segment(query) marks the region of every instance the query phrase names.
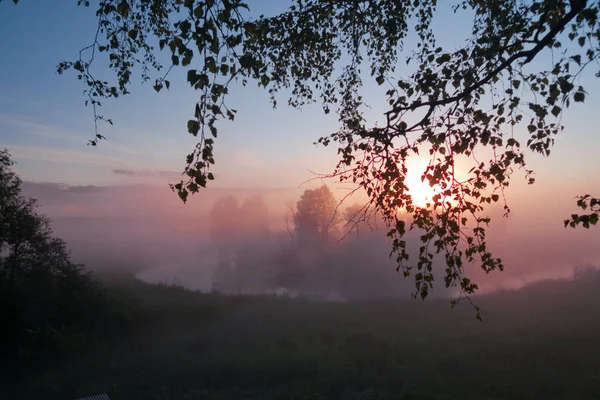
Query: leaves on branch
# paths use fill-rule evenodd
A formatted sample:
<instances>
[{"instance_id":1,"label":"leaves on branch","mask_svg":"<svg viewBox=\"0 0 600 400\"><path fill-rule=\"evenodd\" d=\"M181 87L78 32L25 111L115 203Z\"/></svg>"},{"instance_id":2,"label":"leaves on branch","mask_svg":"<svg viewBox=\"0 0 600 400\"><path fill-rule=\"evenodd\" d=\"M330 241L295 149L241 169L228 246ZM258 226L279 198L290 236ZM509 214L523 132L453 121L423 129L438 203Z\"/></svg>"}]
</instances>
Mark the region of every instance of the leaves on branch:
<instances>
[{"instance_id":1,"label":"leaves on branch","mask_svg":"<svg viewBox=\"0 0 600 400\"><path fill-rule=\"evenodd\" d=\"M231 82L246 84L251 80L268 90L274 107L278 92L291 93L287 104L297 107L320 101L325 113L336 109L341 129L317 140L325 146L337 142L340 161L329 176L358 185L369 195L369 205L384 216L398 267L407 276L414 272L416 294L425 299L434 285L433 254L443 254L446 261L444 285L460 287L461 298L470 296L478 287L465 276L465 264L479 263L486 272L503 269L502 260L491 255L486 242L486 228L490 222L485 206L502 201L505 213L510 211L503 194L515 171L522 171L529 183L535 182L524 158L527 150L549 156L556 135L563 129L558 120L571 103L585 101L585 88L575 85L582 69L599 58L598 43L600 37L598 1L535 0L528 2L455 0L454 11L467 10L473 14L472 35L467 41L447 49L438 45L431 25L436 11L437 0L402 2L387 0L341 2L333 0L295 0L287 11L270 17L247 18L247 5L239 0L102 0L97 8L98 30L94 43L82 51L76 61L59 63L58 73L72 68L87 86L88 103L93 105L96 123L98 99L127 95L134 66L141 67L143 81L149 80L150 71L163 71L151 42L171 54L171 65L155 82L156 91L171 85L166 78L173 67L187 68L187 82L199 92L193 118L187 124L188 132L198 138L198 143L186 159L185 180L171 186L184 201L215 177L209 172L214 161L213 148L218 119L234 119L236 112L225 103ZM405 182L408 159L424 152L431 160L421 179L438 191L427 207L417 207ZM383 126L372 126L363 116L364 101L360 90L367 74L380 86L386 86L387 109ZM91 70L95 50L106 53L117 80L113 84L93 78ZM421 246L417 259L410 262L404 235L412 229L421 233ZM454 167L459 159L471 160L472 167L465 179L459 180ZM547 68L529 63L543 53L553 53ZM415 51L404 50L406 37L413 32L418 40ZM478 160L474 153L485 147L494 155L487 161ZM527 135L525 147L514 137L514 130ZM597 219L577 219L573 223L594 224ZM402 60L402 76L395 70Z\"/></svg>"},{"instance_id":2,"label":"leaves on branch","mask_svg":"<svg viewBox=\"0 0 600 400\"><path fill-rule=\"evenodd\" d=\"M597 225L600 215L600 199L592 197L588 194L583 196L579 196L577 202L577 206L583 210L586 210L590 212L589 214L579 215L581 214L572 214L570 218L565 220L564 223L565 227L569 226L573 228L578 227L576 226L581 225L588 230L592 225Z\"/></svg>"}]
</instances>

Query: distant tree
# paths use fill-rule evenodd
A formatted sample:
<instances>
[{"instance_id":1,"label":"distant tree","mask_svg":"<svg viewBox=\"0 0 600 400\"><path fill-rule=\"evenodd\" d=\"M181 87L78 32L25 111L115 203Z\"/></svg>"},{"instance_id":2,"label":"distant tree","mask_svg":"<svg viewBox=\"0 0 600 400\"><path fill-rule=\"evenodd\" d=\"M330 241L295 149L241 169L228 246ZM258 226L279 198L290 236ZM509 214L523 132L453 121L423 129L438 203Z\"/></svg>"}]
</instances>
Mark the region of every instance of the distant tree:
<instances>
[{"instance_id":1,"label":"distant tree","mask_svg":"<svg viewBox=\"0 0 600 400\"><path fill-rule=\"evenodd\" d=\"M586 278L586 276L598 276L600 272L600 269L591 264L580 263L573 266L572 269L572 280L580 280Z\"/></svg>"},{"instance_id":2,"label":"distant tree","mask_svg":"<svg viewBox=\"0 0 600 400\"><path fill-rule=\"evenodd\" d=\"M210 215L210 224L211 240L218 252L218 263L214 278L214 289L225 292L239 292L249 288L256 289L263 274L266 256L261 250L268 246L269 224L269 212L266 202L259 196L255 196L245 199L240 206L237 199L232 196L218 198L214 203Z\"/></svg>"},{"instance_id":3,"label":"distant tree","mask_svg":"<svg viewBox=\"0 0 600 400\"><path fill-rule=\"evenodd\" d=\"M234 251L235 274L238 290L244 292L255 293L266 290L268 285L266 283L269 273L269 254L272 250L269 225L269 212L267 204L261 196L255 195L244 200L238 210L239 219L238 224L241 236L237 245Z\"/></svg>"},{"instance_id":4,"label":"distant tree","mask_svg":"<svg viewBox=\"0 0 600 400\"><path fill-rule=\"evenodd\" d=\"M214 277L214 289L221 291L230 291L229 287L233 279L235 266L235 250L241 235L239 224L239 204L237 199L232 196L227 196L216 199L210 213L210 238L213 245L216 248L218 257L217 266Z\"/></svg>"},{"instance_id":5,"label":"distant tree","mask_svg":"<svg viewBox=\"0 0 600 400\"><path fill-rule=\"evenodd\" d=\"M0 326L0 353L13 361L15 357L29 355L46 350L53 345L58 346L62 332L76 326L82 328L94 325L94 318L101 319L99 307L104 305L104 297L97 283L83 270L83 266L74 264L64 242L53 234L48 218L39 213L36 201L21 194L21 181L11 168L13 164L7 151L0 152L0 309L3 317Z\"/></svg>"},{"instance_id":6,"label":"distant tree","mask_svg":"<svg viewBox=\"0 0 600 400\"><path fill-rule=\"evenodd\" d=\"M304 290L306 286L307 276L306 268L301 259L299 250L294 241L291 242L285 238L280 243L279 249L271 256L270 263L272 271L271 285L275 288L281 287L300 292Z\"/></svg>"},{"instance_id":7,"label":"distant tree","mask_svg":"<svg viewBox=\"0 0 600 400\"><path fill-rule=\"evenodd\" d=\"M93 107L95 122L107 119L97 113L101 100L128 94L133 72L139 69L145 82L157 71L153 86L157 92L170 87L168 76L173 67L186 69L187 82L201 94L186 129L200 141L186 158L186 179L172 186L183 200L213 179L214 148L218 119L234 119L237 111L224 102L234 81L245 85L252 81L268 90L275 106L277 92L292 93L288 103L296 108L319 100L325 113L335 110L339 114L340 130L317 141L325 146L337 142L340 162L330 176L357 185L369 195L369 204L384 216L398 266L409 276L415 268L415 286L424 299L433 285L432 261L438 252L446 259L444 282L446 286L459 286L464 297L478 289L464 274L465 263L478 263L487 272L504 269L502 260L492 255L486 243L486 228L491 220L486 213L488 204L500 202L509 213L504 193L515 171L522 171L529 183L535 182L525 160L526 151L549 156L556 135L564 130L559 121L564 110L573 104L584 102L587 92L577 81L584 69L600 58L600 6L598 0L549 0L509 1L455 0L450 2L455 13L463 12L474 21L467 37L445 48L437 43L435 28L438 1L356 0L293 0L287 10L273 16L246 17L247 5L239 0L101 0L96 10L98 25L94 41L74 60L59 63L59 74L71 68L87 86L86 103ZM406 184L407 158L426 153L431 161L421 178L439 189L429 209L415 205ZM360 91L366 78L385 88L386 107L379 125L365 119L362 112L366 104ZM92 66L100 52L106 53L117 80L113 82L96 79ZM422 244L415 263L409 261L404 234L413 229L421 231ZM454 172L458 161L473 165L464 178ZM163 48L171 55L165 73L157 55ZM406 39L410 35L417 40L412 52ZM397 210L404 209L411 218L409 225ZM104 137L97 131L90 144L95 145ZM78 0L78 4L89 6L90 1Z\"/></svg>"},{"instance_id":8,"label":"distant tree","mask_svg":"<svg viewBox=\"0 0 600 400\"><path fill-rule=\"evenodd\" d=\"M270 221L269 220L269 212L267 204L261 196L256 195L252 197L245 199L239 209L240 219L240 223L242 226L242 230L245 235L261 238L269 234Z\"/></svg>"},{"instance_id":9,"label":"distant tree","mask_svg":"<svg viewBox=\"0 0 600 400\"><path fill-rule=\"evenodd\" d=\"M294 222L297 240L301 246L308 245L327 244L330 239L330 234L336 222L336 209L337 203L331 191L325 184L318 188L305 190L299 201L297 202L294 217Z\"/></svg>"},{"instance_id":10,"label":"distant tree","mask_svg":"<svg viewBox=\"0 0 600 400\"><path fill-rule=\"evenodd\" d=\"M288 205L293 225L293 231L289 224L289 216L286 216L286 226L287 232L280 238L279 249L270 260L273 268L273 282L275 286L283 287L301 292L323 286L328 268L323 262L328 256L327 251L339 219L336 213L337 202L331 191L325 184L318 188L305 190L298 202Z\"/></svg>"},{"instance_id":11,"label":"distant tree","mask_svg":"<svg viewBox=\"0 0 600 400\"><path fill-rule=\"evenodd\" d=\"M216 199L210 212L210 240L218 247L222 247L226 248L232 246L240 235L239 230L239 202L234 196L227 196Z\"/></svg>"},{"instance_id":12,"label":"distant tree","mask_svg":"<svg viewBox=\"0 0 600 400\"><path fill-rule=\"evenodd\" d=\"M347 230L350 235L354 233L357 237L359 234L360 223L362 222L362 208L364 207L359 204L353 204L345 209L343 214L344 220L344 226Z\"/></svg>"}]
</instances>

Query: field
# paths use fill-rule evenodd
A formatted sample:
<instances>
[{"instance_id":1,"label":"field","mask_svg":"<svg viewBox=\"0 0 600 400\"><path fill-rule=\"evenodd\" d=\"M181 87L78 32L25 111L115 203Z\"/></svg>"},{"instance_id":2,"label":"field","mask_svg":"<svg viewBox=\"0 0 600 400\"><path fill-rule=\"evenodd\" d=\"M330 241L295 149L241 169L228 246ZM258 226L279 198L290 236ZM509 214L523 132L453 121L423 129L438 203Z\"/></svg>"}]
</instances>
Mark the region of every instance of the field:
<instances>
[{"instance_id":1,"label":"field","mask_svg":"<svg viewBox=\"0 0 600 400\"><path fill-rule=\"evenodd\" d=\"M190 292L176 287L157 286L128 281L109 285L110 291L127 309L127 318L136 324L135 331L111 343L99 344L94 350L74 356L50 371L4 385L0 399L68 399L98 393L108 393L112 400L156 399L165 400L218 399L591 399L600 399L600 282L543 282L521 290L482 297L476 301L489 313L482 323L475 320L475 312L465 303L451 311L447 301L379 301L356 303L324 303L263 297L228 297Z\"/></svg>"}]
</instances>

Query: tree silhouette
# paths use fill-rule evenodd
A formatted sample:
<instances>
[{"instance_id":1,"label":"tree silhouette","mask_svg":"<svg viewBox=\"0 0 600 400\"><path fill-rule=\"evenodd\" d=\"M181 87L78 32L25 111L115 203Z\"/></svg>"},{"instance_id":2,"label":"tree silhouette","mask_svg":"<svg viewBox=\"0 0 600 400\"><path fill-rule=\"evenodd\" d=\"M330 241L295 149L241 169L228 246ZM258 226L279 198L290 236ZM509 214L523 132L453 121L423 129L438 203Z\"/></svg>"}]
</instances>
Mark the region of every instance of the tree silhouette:
<instances>
[{"instance_id":1,"label":"tree silhouette","mask_svg":"<svg viewBox=\"0 0 600 400\"><path fill-rule=\"evenodd\" d=\"M232 196L227 196L216 199L210 213L210 234L212 242L217 246L230 247L235 243L240 235L239 226L239 204L237 199Z\"/></svg>"},{"instance_id":2,"label":"tree silhouette","mask_svg":"<svg viewBox=\"0 0 600 400\"><path fill-rule=\"evenodd\" d=\"M250 235L259 238L263 237L269 234L269 227L270 223L269 218L269 212L267 204L261 196L256 195L244 200L239 210L240 214L240 223L242 226L242 230L247 236Z\"/></svg>"},{"instance_id":3,"label":"tree silhouette","mask_svg":"<svg viewBox=\"0 0 600 400\"><path fill-rule=\"evenodd\" d=\"M305 190L299 201L297 203L294 215L294 222L297 240L300 246L309 246L323 245L329 243L331 230L335 225L336 200L332 193L325 184L318 188Z\"/></svg>"},{"instance_id":4,"label":"tree silhouette","mask_svg":"<svg viewBox=\"0 0 600 400\"><path fill-rule=\"evenodd\" d=\"M232 291L230 286L235 272L235 250L239 242L242 235L239 224L239 204L236 198L232 196L220 197L214 202L210 215L210 238L213 245L217 250L217 267L214 277L214 289L221 291Z\"/></svg>"},{"instance_id":5,"label":"tree silhouette","mask_svg":"<svg viewBox=\"0 0 600 400\"><path fill-rule=\"evenodd\" d=\"M214 203L210 215L210 224L211 240L218 253L217 267L214 277L214 289L226 292L238 292L249 287L256 289L258 285L256 282L261 280L265 267L265 248L268 244L269 226L269 210L263 198L259 196L253 196L244 200L241 205L235 197L231 196L218 198Z\"/></svg>"},{"instance_id":6,"label":"tree silhouette","mask_svg":"<svg viewBox=\"0 0 600 400\"><path fill-rule=\"evenodd\" d=\"M21 195L21 181L11 168L13 164L7 151L0 152L0 308L2 312L2 324L0 324L0 352L13 362L18 355L31 354L39 350L40 343L48 348L47 343L57 345L61 338L61 332L74 326L89 327L94 325L94 317L101 321L100 312L95 316L90 315L104 305L102 293L90 276L82 271L82 266L73 263L64 242L53 235L49 220L38 212L36 201Z\"/></svg>"}]
</instances>

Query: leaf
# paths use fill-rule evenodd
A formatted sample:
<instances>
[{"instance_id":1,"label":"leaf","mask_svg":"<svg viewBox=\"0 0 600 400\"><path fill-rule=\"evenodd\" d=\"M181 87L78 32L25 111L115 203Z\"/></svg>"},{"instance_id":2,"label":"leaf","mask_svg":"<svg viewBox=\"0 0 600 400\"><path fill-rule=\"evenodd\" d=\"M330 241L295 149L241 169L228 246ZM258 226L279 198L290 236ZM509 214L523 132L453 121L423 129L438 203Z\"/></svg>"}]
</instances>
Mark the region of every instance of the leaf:
<instances>
[{"instance_id":1,"label":"leaf","mask_svg":"<svg viewBox=\"0 0 600 400\"><path fill-rule=\"evenodd\" d=\"M217 136L217 128L213 125L209 125L209 128L212 136L216 138Z\"/></svg>"},{"instance_id":2,"label":"leaf","mask_svg":"<svg viewBox=\"0 0 600 400\"><path fill-rule=\"evenodd\" d=\"M585 93L582 91L578 91L574 94L573 98L575 102L584 102L585 98Z\"/></svg>"},{"instance_id":3,"label":"leaf","mask_svg":"<svg viewBox=\"0 0 600 400\"><path fill-rule=\"evenodd\" d=\"M269 76L265 74L264 73L261 77L261 81L260 83L265 87L269 84L270 80Z\"/></svg>"},{"instance_id":4,"label":"leaf","mask_svg":"<svg viewBox=\"0 0 600 400\"><path fill-rule=\"evenodd\" d=\"M244 55L240 57L239 62L241 67L245 69L252 67L254 64L255 66L255 61L251 55L247 53L244 54Z\"/></svg>"},{"instance_id":5,"label":"leaf","mask_svg":"<svg viewBox=\"0 0 600 400\"><path fill-rule=\"evenodd\" d=\"M187 35L187 34L191 28L191 24L189 21L185 20L180 25L180 29L182 33L184 36Z\"/></svg>"},{"instance_id":6,"label":"leaf","mask_svg":"<svg viewBox=\"0 0 600 400\"><path fill-rule=\"evenodd\" d=\"M200 186L205 188L207 184L207 177L204 175L200 175L196 177L195 182Z\"/></svg>"},{"instance_id":7,"label":"leaf","mask_svg":"<svg viewBox=\"0 0 600 400\"><path fill-rule=\"evenodd\" d=\"M193 135L195 136L197 135L200 128L200 125L198 121L196 120L189 120L187 124L188 132Z\"/></svg>"},{"instance_id":8,"label":"leaf","mask_svg":"<svg viewBox=\"0 0 600 400\"><path fill-rule=\"evenodd\" d=\"M447 62L450 61L451 57L451 55L447 53L446 53L442 55L435 61L439 64L442 64Z\"/></svg>"},{"instance_id":9,"label":"leaf","mask_svg":"<svg viewBox=\"0 0 600 400\"><path fill-rule=\"evenodd\" d=\"M189 183L187 187L191 193L197 193L199 190L199 188L197 184L195 183Z\"/></svg>"},{"instance_id":10,"label":"leaf","mask_svg":"<svg viewBox=\"0 0 600 400\"><path fill-rule=\"evenodd\" d=\"M185 203L186 203L188 196L188 191L185 189L180 189L178 193L179 196L181 200Z\"/></svg>"},{"instance_id":11,"label":"leaf","mask_svg":"<svg viewBox=\"0 0 600 400\"><path fill-rule=\"evenodd\" d=\"M195 86L198 81L200 80L200 76L196 70L188 70L187 75L187 80L190 84L191 86Z\"/></svg>"},{"instance_id":12,"label":"leaf","mask_svg":"<svg viewBox=\"0 0 600 400\"><path fill-rule=\"evenodd\" d=\"M201 19L204 15L204 5L198 5L194 10L194 15L197 19Z\"/></svg>"},{"instance_id":13,"label":"leaf","mask_svg":"<svg viewBox=\"0 0 600 400\"><path fill-rule=\"evenodd\" d=\"M118 5L117 8L117 12L122 16L125 18L127 17L130 7L126 0L122 0Z\"/></svg>"},{"instance_id":14,"label":"leaf","mask_svg":"<svg viewBox=\"0 0 600 400\"><path fill-rule=\"evenodd\" d=\"M220 69L222 75L227 75L229 71L229 65L225 64L221 64Z\"/></svg>"}]
</instances>

